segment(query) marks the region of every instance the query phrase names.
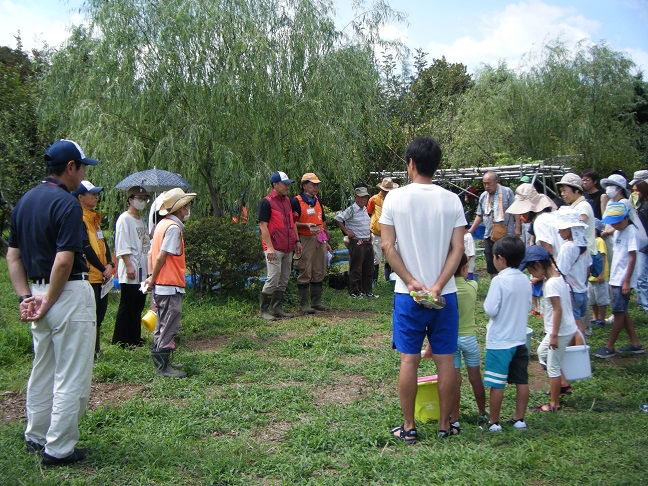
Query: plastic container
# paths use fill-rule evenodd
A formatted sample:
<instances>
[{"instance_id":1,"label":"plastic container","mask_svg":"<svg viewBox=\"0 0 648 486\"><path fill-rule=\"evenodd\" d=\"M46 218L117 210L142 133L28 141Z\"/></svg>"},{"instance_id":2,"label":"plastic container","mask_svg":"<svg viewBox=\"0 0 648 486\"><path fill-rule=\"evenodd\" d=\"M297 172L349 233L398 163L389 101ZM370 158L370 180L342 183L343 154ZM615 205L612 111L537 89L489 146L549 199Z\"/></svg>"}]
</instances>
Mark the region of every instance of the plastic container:
<instances>
[{"instance_id":1,"label":"plastic container","mask_svg":"<svg viewBox=\"0 0 648 486\"><path fill-rule=\"evenodd\" d=\"M142 318L141 320L142 324L147 330L152 331L156 328L155 327L157 320L157 316L155 312L153 310L149 309Z\"/></svg>"},{"instance_id":2,"label":"plastic container","mask_svg":"<svg viewBox=\"0 0 648 486\"><path fill-rule=\"evenodd\" d=\"M422 291L411 291L410 294L415 301L419 304L427 308L436 309L441 309L445 306L446 302L443 296L439 295L437 299L435 300L430 292L425 291L421 290Z\"/></svg>"},{"instance_id":3,"label":"plastic container","mask_svg":"<svg viewBox=\"0 0 648 486\"><path fill-rule=\"evenodd\" d=\"M430 420L438 420L440 415L438 391L437 386L437 375L418 377L418 385L417 394L415 402L415 419L423 423L427 422Z\"/></svg>"},{"instance_id":4,"label":"plastic container","mask_svg":"<svg viewBox=\"0 0 648 486\"><path fill-rule=\"evenodd\" d=\"M585 345L567 346L563 360L562 367L562 371L566 380L569 381L574 381L589 378L592 374L590 356L590 346L585 343L585 340L580 331L578 331L582 338Z\"/></svg>"}]
</instances>

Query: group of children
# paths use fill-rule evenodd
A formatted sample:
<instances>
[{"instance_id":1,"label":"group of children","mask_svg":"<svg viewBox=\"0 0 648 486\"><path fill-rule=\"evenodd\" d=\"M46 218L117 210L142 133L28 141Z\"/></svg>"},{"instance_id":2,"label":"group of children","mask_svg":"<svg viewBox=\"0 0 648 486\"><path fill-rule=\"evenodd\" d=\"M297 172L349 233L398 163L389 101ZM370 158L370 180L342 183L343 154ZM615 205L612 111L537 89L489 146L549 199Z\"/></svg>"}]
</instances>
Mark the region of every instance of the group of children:
<instances>
[{"instance_id":1,"label":"group of children","mask_svg":"<svg viewBox=\"0 0 648 486\"><path fill-rule=\"evenodd\" d=\"M527 321L533 307L532 294L537 295L522 270L529 271L536 288L541 284L544 303L541 311L536 311L543 319L545 335L537 349L539 361L546 370L549 381L549 403L534 407L538 412L554 412L561 409L560 397L571 393L571 387L562 374L562 366L567 347L573 342L579 344L584 341L582 319L586 315L588 299L593 309L593 322L601 325L611 298L614 322L607 345L595 352L595 356L606 357L615 355L614 346L621 329L625 329L632 343L618 351L638 353L643 351L627 309L631 290L636 287L637 275L635 263L638 246L636 230L629 219L629 211L624 203L609 203L601 222L614 227L614 251L611 266L607 262L607 249L599 234L596 247L602 253L604 265L595 277L588 272L591 262L583 230L584 226L576 212L560 211L552 214L552 224L564 241L554 258L542 245L526 246L521 239L507 236L496 241L493 248L493 262L499 273L492 279L484 304L484 310L490 318L487 327L484 378L482 383L480 368L480 351L477 343L474 312L477 295L477 282L468 280L468 258L464 256L455 274L459 312L459 328L458 349L455 355L455 369L461 383L461 355L465 361L480 417L478 424L492 432L501 432L500 413L506 383L516 384L516 403L514 416L507 422L517 429L526 429L525 416L529 398L528 374L529 352L526 345ZM451 424L459 430L459 386L451 410ZM485 412L485 386L490 388L490 417ZM422 356L432 355L429 343Z\"/></svg>"}]
</instances>

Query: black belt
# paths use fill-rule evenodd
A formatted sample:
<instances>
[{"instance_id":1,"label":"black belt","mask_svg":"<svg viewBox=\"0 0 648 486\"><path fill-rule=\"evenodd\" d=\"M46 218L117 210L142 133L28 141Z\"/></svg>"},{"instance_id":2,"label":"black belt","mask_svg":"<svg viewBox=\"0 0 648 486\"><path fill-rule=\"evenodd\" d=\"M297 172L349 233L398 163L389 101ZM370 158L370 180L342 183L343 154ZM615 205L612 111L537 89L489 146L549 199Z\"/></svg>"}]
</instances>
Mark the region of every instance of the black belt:
<instances>
[{"instance_id":1,"label":"black belt","mask_svg":"<svg viewBox=\"0 0 648 486\"><path fill-rule=\"evenodd\" d=\"M361 241L359 242L365 243L369 243L371 242L371 238L357 238L353 237L355 238L349 238L352 240Z\"/></svg>"},{"instance_id":2,"label":"black belt","mask_svg":"<svg viewBox=\"0 0 648 486\"><path fill-rule=\"evenodd\" d=\"M82 273L78 274L71 274L67 281L79 281L88 280L89 278L88 273ZM50 278L48 277L41 278L31 279L32 283L38 285L45 285L50 283Z\"/></svg>"}]
</instances>

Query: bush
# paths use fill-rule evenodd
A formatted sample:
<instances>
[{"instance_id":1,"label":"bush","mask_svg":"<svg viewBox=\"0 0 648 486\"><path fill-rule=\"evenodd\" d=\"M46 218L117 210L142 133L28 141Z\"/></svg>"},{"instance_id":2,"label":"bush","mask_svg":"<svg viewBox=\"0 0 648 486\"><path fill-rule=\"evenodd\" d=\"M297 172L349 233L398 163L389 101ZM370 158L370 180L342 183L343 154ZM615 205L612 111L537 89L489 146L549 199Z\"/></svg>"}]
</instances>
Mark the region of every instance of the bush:
<instances>
[{"instance_id":1,"label":"bush","mask_svg":"<svg viewBox=\"0 0 648 486\"><path fill-rule=\"evenodd\" d=\"M250 277L258 276L265 268L264 259L260 239L256 232L256 227L233 223L229 218L218 218L208 217L189 222L184 229L185 249L187 266L191 273L197 294L201 296L210 293L212 289L216 287L227 290L244 286Z\"/></svg>"}]
</instances>

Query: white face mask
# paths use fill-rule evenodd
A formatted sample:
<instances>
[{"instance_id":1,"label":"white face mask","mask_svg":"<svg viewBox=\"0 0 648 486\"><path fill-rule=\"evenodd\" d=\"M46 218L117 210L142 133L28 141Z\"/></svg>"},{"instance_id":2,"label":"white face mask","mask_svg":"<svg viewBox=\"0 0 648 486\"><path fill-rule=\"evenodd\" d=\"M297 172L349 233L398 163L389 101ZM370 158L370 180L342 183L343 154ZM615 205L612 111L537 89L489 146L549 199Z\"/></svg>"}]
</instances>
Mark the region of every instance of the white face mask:
<instances>
[{"instance_id":1,"label":"white face mask","mask_svg":"<svg viewBox=\"0 0 648 486\"><path fill-rule=\"evenodd\" d=\"M189 221L188 220L190 216L190 208L189 210L188 208L187 213L182 219L183 222Z\"/></svg>"},{"instance_id":2,"label":"white face mask","mask_svg":"<svg viewBox=\"0 0 648 486\"><path fill-rule=\"evenodd\" d=\"M140 211L146 208L147 203L138 199L133 199L132 204L138 211Z\"/></svg>"},{"instance_id":3,"label":"white face mask","mask_svg":"<svg viewBox=\"0 0 648 486\"><path fill-rule=\"evenodd\" d=\"M609 198L613 198L616 197L621 189L617 186L613 186L611 185L606 187L606 194Z\"/></svg>"}]
</instances>

